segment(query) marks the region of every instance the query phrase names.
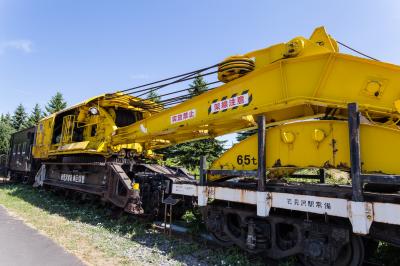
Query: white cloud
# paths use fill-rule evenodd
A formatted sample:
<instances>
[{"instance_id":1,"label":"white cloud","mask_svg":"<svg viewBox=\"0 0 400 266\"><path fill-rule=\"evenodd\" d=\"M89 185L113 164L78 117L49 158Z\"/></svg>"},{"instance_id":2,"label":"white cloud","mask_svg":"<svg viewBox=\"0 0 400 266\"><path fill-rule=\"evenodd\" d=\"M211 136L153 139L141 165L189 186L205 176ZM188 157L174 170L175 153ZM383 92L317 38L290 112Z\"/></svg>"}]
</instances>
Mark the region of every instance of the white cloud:
<instances>
[{"instance_id":1,"label":"white cloud","mask_svg":"<svg viewBox=\"0 0 400 266\"><path fill-rule=\"evenodd\" d=\"M8 50L17 50L21 51L25 53L31 53L32 51L32 42L29 40L9 40L11 41L6 41L0 42L0 54L2 54L6 52Z\"/></svg>"}]
</instances>

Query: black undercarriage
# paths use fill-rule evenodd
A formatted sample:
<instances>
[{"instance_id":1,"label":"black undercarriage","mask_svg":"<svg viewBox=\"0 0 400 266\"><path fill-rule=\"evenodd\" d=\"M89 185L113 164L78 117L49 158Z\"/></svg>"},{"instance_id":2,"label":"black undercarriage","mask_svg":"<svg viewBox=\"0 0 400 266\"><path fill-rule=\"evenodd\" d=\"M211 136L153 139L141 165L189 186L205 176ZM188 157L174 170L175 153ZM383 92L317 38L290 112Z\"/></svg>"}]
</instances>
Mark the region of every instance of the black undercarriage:
<instances>
[{"instance_id":1,"label":"black undercarriage","mask_svg":"<svg viewBox=\"0 0 400 266\"><path fill-rule=\"evenodd\" d=\"M376 249L377 240L382 240L399 246L400 232L396 226L374 223L368 238L354 235L348 220L293 211L271 210L270 215L264 218L257 217L255 206L243 204L214 200L205 207L200 208L207 230L220 245L227 246L235 245L251 253L275 259L279 259L295 255L304 265L361 265L369 253L365 251ZM172 183L195 183L196 181L182 169L118 158L88 157L72 156L41 162L46 168L43 186L86 194L95 195L103 201L111 204L115 210L123 211L152 220L161 218L163 214L164 200L171 195ZM271 182L266 184L266 188L270 191L309 195L345 198L351 198L351 187L333 185L317 185L298 183ZM255 180L248 182L225 182L207 183L208 186L228 187L255 190L257 186ZM396 194L385 194L365 191L365 196L367 200L399 203L400 199ZM182 197L174 211L174 216L180 218L185 211L194 208L191 197Z\"/></svg>"},{"instance_id":2,"label":"black undercarriage","mask_svg":"<svg viewBox=\"0 0 400 266\"><path fill-rule=\"evenodd\" d=\"M203 208L202 212L205 223L208 230L221 245L228 246L235 245L249 252L275 259L281 259L290 256L296 256L306 265L361 265L364 258L364 242L366 239L352 235L350 227L339 220L324 221L319 217L304 217L304 214L293 212L277 212L271 213L269 217L265 218L257 217L255 208L241 204L231 204L228 206L223 202L217 202Z\"/></svg>"},{"instance_id":3,"label":"black undercarriage","mask_svg":"<svg viewBox=\"0 0 400 266\"><path fill-rule=\"evenodd\" d=\"M117 208L129 213L153 219L159 217L162 213L161 209L164 199L171 193L172 183L176 181L195 182L192 176L188 175L184 169L144 163L139 163L132 160L117 158L113 158L105 159L101 157L77 157L71 156L56 160L41 162L45 166L43 182L43 185L72 190L99 196L104 201L109 202ZM191 201L186 200L182 200L179 204L188 206L176 209L183 211L191 207Z\"/></svg>"}]
</instances>

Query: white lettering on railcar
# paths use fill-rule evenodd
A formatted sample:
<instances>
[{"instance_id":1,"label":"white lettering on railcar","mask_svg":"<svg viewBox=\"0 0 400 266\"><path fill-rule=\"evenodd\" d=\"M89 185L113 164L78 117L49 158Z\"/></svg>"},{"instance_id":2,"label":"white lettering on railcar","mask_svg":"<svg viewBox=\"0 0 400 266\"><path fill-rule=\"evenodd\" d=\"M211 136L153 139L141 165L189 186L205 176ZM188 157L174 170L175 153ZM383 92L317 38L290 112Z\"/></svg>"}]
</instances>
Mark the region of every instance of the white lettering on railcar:
<instances>
[{"instance_id":1,"label":"white lettering on railcar","mask_svg":"<svg viewBox=\"0 0 400 266\"><path fill-rule=\"evenodd\" d=\"M331 203L317 200L306 200L294 198L287 198L286 201L287 201L287 205L290 206L290 205L295 206L305 207L314 208L320 209L331 210Z\"/></svg>"},{"instance_id":2,"label":"white lettering on railcar","mask_svg":"<svg viewBox=\"0 0 400 266\"><path fill-rule=\"evenodd\" d=\"M193 184L173 184L172 192L175 194L182 195L192 196L196 196L197 194L197 186Z\"/></svg>"},{"instance_id":3,"label":"white lettering on railcar","mask_svg":"<svg viewBox=\"0 0 400 266\"><path fill-rule=\"evenodd\" d=\"M68 182L81 183L85 183L85 175L81 174L71 174L63 173L65 174L61 174L60 179L62 181Z\"/></svg>"},{"instance_id":4,"label":"white lettering on railcar","mask_svg":"<svg viewBox=\"0 0 400 266\"><path fill-rule=\"evenodd\" d=\"M272 207L282 208L286 209L302 211L315 213L332 215L342 217L348 217L347 208L347 200L345 199L334 198L324 197L305 195L292 194L282 193L273 193L272 198Z\"/></svg>"}]
</instances>

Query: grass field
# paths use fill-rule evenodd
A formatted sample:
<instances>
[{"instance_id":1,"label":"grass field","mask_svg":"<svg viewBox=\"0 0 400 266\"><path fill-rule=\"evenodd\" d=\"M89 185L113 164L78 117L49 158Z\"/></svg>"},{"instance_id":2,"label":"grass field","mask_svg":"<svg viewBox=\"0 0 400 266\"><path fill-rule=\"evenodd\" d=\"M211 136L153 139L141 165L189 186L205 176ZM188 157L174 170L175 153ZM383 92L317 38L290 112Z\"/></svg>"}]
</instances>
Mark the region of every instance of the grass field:
<instances>
[{"instance_id":1,"label":"grass field","mask_svg":"<svg viewBox=\"0 0 400 266\"><path fill-rule=\"evenodd\" d=\"M11 214L20 218L32 227L51 238L70 252L76 255L83 261L90 265L262 265L261 260L248 257L245 253L235 248L226 250L212 246L208 247L203 243L179 237L169 238L157 230L138 222L131 215L124 215L117 220L111 218L108 212L100 204L79 203L61 196L26 185L16 184L18 185L0 185L0 202Z\"/></svg>"},{"instance_id":2,"label":"grass field","mask_svg":"<svg viewBox=\"0 0 400 266\"><path fill-rule=\"evenodd\" d=\"M265 265L265 261L258 258L252 258L244 252L235 248L223 249L204 243L198 239L192 240L180 237L169 238L149 225L137 222L131 215L124 215L117 220L111 218L106 209L99 204L82 203L42 190L33 188L27 185L18 184L16 185L0 185L0 202L11 214L20 218L30 225L49 237L89 265ZM400 265L400 249L394 248L381 243L378 250L374 257L374 261L388 266ZM269 262L268 265L295 265L294 259L277 263Z\"/></svg>"}]
</instances>

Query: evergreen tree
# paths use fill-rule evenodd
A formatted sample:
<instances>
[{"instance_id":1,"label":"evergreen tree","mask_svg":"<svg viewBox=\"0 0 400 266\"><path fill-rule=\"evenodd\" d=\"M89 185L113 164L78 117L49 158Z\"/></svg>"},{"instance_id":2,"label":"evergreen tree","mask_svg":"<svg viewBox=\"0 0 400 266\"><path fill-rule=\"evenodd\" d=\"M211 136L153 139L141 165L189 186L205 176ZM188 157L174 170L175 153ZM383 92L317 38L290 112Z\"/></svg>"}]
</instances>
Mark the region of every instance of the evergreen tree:
<instances>
[{"instance_id":1,"label":"evergreen tree","mask_svg":"<svg viewBox=\"0 0 400 266\"><path fill-rule=\"evenodd\" d=\"M165 159L170 159L176 164L183 166L190 169L196 169L199 165L201 156L207 156L207 161L211 162L218 158L224 150L223 144L224 146L225 141L220 141L211 137L210 139L207 139L189 142L176 145L165 148L158 151L159 153L163 154ZM188 91L192 97L199 95L207 90L207 84L199 74L193 81L190 85Z\"/></svg>"},{"instance_id":2,"label":"evergreen tree","mask_svg":"<svg viewBox=\"0 0 400 266\"><path fill-rule=\"evenodd\" d=\"M46 106L45 105L46 114L49 115L59 111L67 107L67 104L63 97L63 95L59 92L57 92L50 100Z\"/></svg>"},{"instance_id":3,"label":"evergreen tree","mask_svg":"<svg viewBox=\"0 0 400 266\"><path fill-rule=\"evenodd\" d=\"M4 115L2 114L0 118L0 154L7 154L9 150L10 141L11 135L15 130L12 125L11 120L11 116L8 114Z\"/></svg>"},{"instance_id":4,"label":"evergreen tree","mask_svg":"<svg viewBox=\"0 0 400 266\"><path fill-rule=\"evenodd\" d=\"M35 104L34 108L33 108L29 117L28 116L27 126L29 127L37 125L39 121L43 118L43 113L39 105L40 104Z\"/></svg>"},{"instance_id":5,"label":"evergreen tree","mask_svg":"<svg viewBox=\"0 0 400 266\"><path fill-rule=\"evenodd\" d=\"M10 114L8 113L4 114L6 115L2 114L1 113L0 120L1 121L2 121L6 123L11 126L12 122L12 118Z\"/></svg>"},{"instance_id":6,"label":"evergreen tree","mask_svg":"<svg viewBox=\"0 0 400 266\"><path fill-rule=\"evenodd\" d=\"M199 95L207 90L207 84L204 80L202 76L199 74L198 74L193 81L189 86L188 92L193 96L191 97Z\"/></svg>"},{"instance_id":7,"label":"evergreen tree","mask_svg":"<svg viewBox=\"0 0 400 266\"><path fill-rule=\"evenodd\" d=\"M164 155L166 159L171 159L173 163L178 165L183 166L189 169L194 169L199 166L201 156L207 156L207 161L212 162L218 158L224 150L223 145L225 141L221 141L211 138L213 139L207 139L184 143L173 146L161 150L158 152Z\"/></svg>"},{"instance_id":8,"label":"evergreen tree","mask_svg":"<svg viewBox=\"0 0 400 266\"><path fill-rule=\"evenodd\" d=\"M155 90L151 90L148 94L147 99L152 101L156 103L159 103L161 101L161 97L159 95Z\"/></svg>"},{"instance_id":9,"label":"evergreen tree","mask_svg":"<svg viewBox=\"0 0 400 266\"><path fill-rule=\"evenodd\" d=\"M27 118L27 114L25 110L25 107L21 104L19 104L14 112L13 116L11 118L11 124L13 128L17 131L18 131L26 127Z\"/></svg>"},{"instance_id":10,"label":"evergreen tree","mask_svg":"<svg viewBox=\"0 0 400 266\"><path fill-rule=\"evenodd\" d=\"M249 130L240 132L237 133L236 140L239 142L257 133L257 129L251 129L253 130Z\"/></svg>"}]
</instances>

